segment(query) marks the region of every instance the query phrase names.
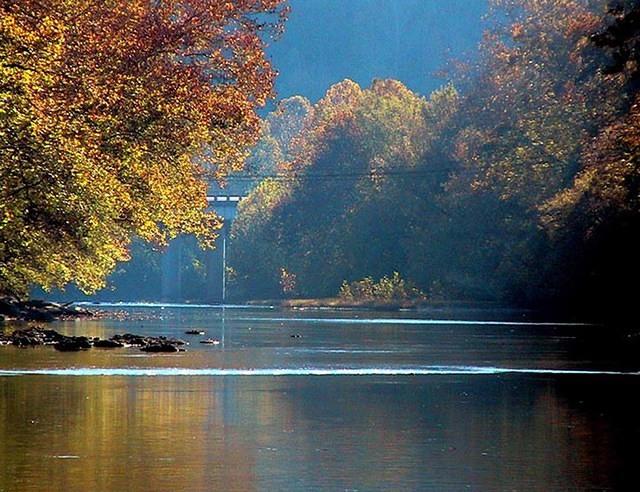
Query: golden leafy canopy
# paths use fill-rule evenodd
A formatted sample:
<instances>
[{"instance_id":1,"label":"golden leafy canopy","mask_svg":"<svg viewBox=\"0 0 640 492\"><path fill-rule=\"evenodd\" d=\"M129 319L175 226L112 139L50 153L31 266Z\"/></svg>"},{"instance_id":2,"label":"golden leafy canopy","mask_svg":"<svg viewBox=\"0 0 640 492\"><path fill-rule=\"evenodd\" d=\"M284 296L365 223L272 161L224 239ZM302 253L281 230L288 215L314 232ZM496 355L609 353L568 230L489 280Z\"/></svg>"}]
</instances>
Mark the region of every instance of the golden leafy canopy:
<instances>
[{"instance_id":1,"label":"golden leafy canopy","mask_svg":"<svg viewBox=\"0 0 640 492\"><path fill-rule=\"evenodd\" d=\"M277 35L288 12L283 0L159 0L3 0L0 4L0 290L23 293L31 282L45 286L62 285L74 280L85 290L97 289L117 261L125 259L131 235L161 243L180 233L193 233L206 243L213 240L220 221L206 210L206 176L219 177L241 168L249 147L259 136L260 120L255 111L273 95L274 70L264 54L268 34Z\"/></svg>"}]
</instances>

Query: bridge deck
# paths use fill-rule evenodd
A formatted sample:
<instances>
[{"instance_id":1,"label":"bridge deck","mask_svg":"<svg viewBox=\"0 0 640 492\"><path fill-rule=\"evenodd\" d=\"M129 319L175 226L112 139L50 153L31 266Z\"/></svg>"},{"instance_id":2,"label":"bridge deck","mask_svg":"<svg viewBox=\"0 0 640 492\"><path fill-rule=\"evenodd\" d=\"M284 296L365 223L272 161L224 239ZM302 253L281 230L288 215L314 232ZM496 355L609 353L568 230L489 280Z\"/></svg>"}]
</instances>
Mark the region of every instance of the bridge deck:
<instances>
[{"instance_id":1,"label":"bridge deck","mask_svg":"<svg viewBox=\"0 0 640 492\"><path fill-rule=\"evenodd\" d=\"M207 196L207 202L210 203L238 203L246 197L239 195L213 195L211 196Z\"/></svg>"}]
</instances>

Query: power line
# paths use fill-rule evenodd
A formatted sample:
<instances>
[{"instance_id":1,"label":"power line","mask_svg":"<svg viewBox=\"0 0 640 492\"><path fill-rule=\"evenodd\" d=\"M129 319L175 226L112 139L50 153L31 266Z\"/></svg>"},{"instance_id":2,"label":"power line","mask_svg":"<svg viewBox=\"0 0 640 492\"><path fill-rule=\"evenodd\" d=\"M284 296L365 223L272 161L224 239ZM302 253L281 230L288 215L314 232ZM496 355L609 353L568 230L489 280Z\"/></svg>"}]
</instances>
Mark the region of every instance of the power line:
<instances>
[{"instance_id":1,"label":"power line","mask_svg":"<svg viewBox=\"0 0 640 492\"><path fill-rule=\"evenodd\" d=\"M315 174L302 172L262 174L253 174L231 175L226 178L228 183L243 181L252 181L269 179L275 181L302 181L325 180L341 180L367 178L397 177L400 178L412 178L431 177L438 174L443 174L454 173L458 175L473 175L485 170L481 168L472 169L466 168L446 167L444 168L430 168L418 170L378 171L346 172L324 173L319 173ZM545 163L547 169L564 167L564 163Z\"/></svg>"},{"instance_id":2,"label":"power line","mask_svg":"<svg viewBox=\"0 0 640 492\"><path fill-rule=\"evenodd\" d=\"M228 176L225 180L229 183L241 181L249 181L269 179L275 181L297 181L320 180L342 180L366 178L391 177L425 177L436 173L423 173L350 173L328 174L301 174L289 175L281 174L261 175L249 176L245 175L241 176Z\"/></svg>"}]
</instances>

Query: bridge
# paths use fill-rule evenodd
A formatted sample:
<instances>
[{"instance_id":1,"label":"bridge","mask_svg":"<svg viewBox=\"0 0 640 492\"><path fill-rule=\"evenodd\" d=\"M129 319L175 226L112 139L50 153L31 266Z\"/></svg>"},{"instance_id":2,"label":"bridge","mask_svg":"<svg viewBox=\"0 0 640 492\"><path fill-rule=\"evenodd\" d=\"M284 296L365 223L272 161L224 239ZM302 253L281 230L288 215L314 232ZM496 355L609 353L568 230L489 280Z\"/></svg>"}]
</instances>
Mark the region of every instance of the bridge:
<instances>
[{"instance_id":1,"label":"bridge","mask_svg":"<svg viewBox=\"0 0 640 492\"><path fill-rule=\"evenodd\" d=\"M245 197L244 195L223 193L224 190L216 189L214 193L210 193L207 197L207 202L217 215L223 218L224 223L216 243L216 249L205 252L205 262L207 285L205 300L212 303L225 303L227 298L226 259L228 235L237 210L237 206ZM179 301L184 299L182 280L182 267L184 263L184 256L183 251L187 237L178 237L171 242L162 256L161 261L161 284L162 300L167 301Z\"/></svg>"}]
</instances>

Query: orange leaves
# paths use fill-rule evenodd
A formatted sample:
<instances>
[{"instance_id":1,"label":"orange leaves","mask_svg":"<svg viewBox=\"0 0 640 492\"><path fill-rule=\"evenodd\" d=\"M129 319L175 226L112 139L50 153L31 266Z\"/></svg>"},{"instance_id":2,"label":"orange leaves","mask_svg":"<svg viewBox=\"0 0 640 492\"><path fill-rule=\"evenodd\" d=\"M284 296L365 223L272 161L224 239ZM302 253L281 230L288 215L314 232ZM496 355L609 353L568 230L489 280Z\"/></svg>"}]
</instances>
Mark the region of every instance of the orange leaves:
<instances>
[{"instance_id":1,"label":"orange leaves","mask_svg":"<svg viewBox=\"0 0 640 492\"><path fill-rule=\"evenodd\" d=\"M445 166L437 146L458 107L458 95L452 86L446 86L427 99L415 94L400 82L392 80L377 80L368 88L362 88L350 79L332 86L320 101L312 107L302 98L291 98L267 119L268 129L282 155L276 178L263 180L241 204L233 228L233 263L241 287L267 297L291 295L291 272L295 272L295 292L333 294L344 278L354 271L386 269L392 261L402 262L405 251L396 238L415 234L413 227L426 216L432 217L432 206L421 206L426 202L430 203L446 177L436 168Z\"/></svg>"},{"instance_id":2,"label":"orange leaves","mask_svg":"<svg viewBox=\"0 0 640 492\"><path fill-rule=\"evenodd\" d=\"M477 170L477 176L466 180L526 207L533 208L551 197L570 180L586 138L594 133L600 125L614 114L620 102L621 83L610 77L607 81L594 66L593 46L588 39L603 22L603 2L584 2L576 0L494 0L490 32L485 36L472 93L463 104L463 111L469 113L466 129L477 127L483 137L470 140L464 129L459 133L457 154L464 157L462 166Z\"/></svg>"},{"instance_id":3,"label":"orange leaves","mask_svg":"<svg viewBox=\"0 0 640 492\"><path fill-rule=\"evenodd\" d=\"M525 31L524 25L520 22L515 22L511 27L511 37L516 40L521 37L522 37Z\"/></svg>"},{"instance_id":4,"label":"orange leaves","mask_svg":"<svg viewBox=\"0 0 640 492\"><path fill-rule=\"evenodd\" d=\"M132 234L161 242L180 233L194 233L206 243L213 239L220 222L206 211L204 174L219 176L240 168L260 129L257 111L273 93L274 71L264 54L266 35L279 31L286 14L283 0L195 0L152 2L145 0L23 0L5 5L0 14L0 116L0 155L0 176L11 176L0 184L0 199L7 209L30 209L39 234L29 225L29 233L37 239L0 253L0 272L25 271L10 282L8 273L0 273L0 284L25 285L34 280L47 285L64 284L73 277L85 287L95 289L114 262L123 258L122 248ZM8 238L26 234L27 225L11 213L12 221L2 223L0 243L11 243ZM36 274L46 262L47 251L58 260L50 274ZM94 272L87 266L90 257L96 265ZM61 239L46 240L53 233Z\"/></svg>"},{"instance_id":5,"label":"orange leaves","mask_svg":"<svg viewBox=\"0 0 640 492\"><path fill-rule=\"evenodd\" d=\"M565 30L567 37L583 36L586 37L592 35L602 25L602 18L594 13L592 12L584 11L571 16L568 20Z\"/></svg>"},{"instance_id":6,"label":"orange leaves","mask_svg":"<svg viewBox=\"0 0 640 492\"><path fill-rule=\"evenodd\" d=\"M578 208L589 220L593 227L598 227L605 217L611 220L613 215L624 214L637 215L640 211L640 198L638 191L640 180L640 106L637 98L628 113L611 124L604 127L590 145L586 145L582 155L583 167L576 175L571 186L561 191L541 207L543 214L543 222L552 232L566 225L570 215Z\"/></svg>"}]
</instances>

